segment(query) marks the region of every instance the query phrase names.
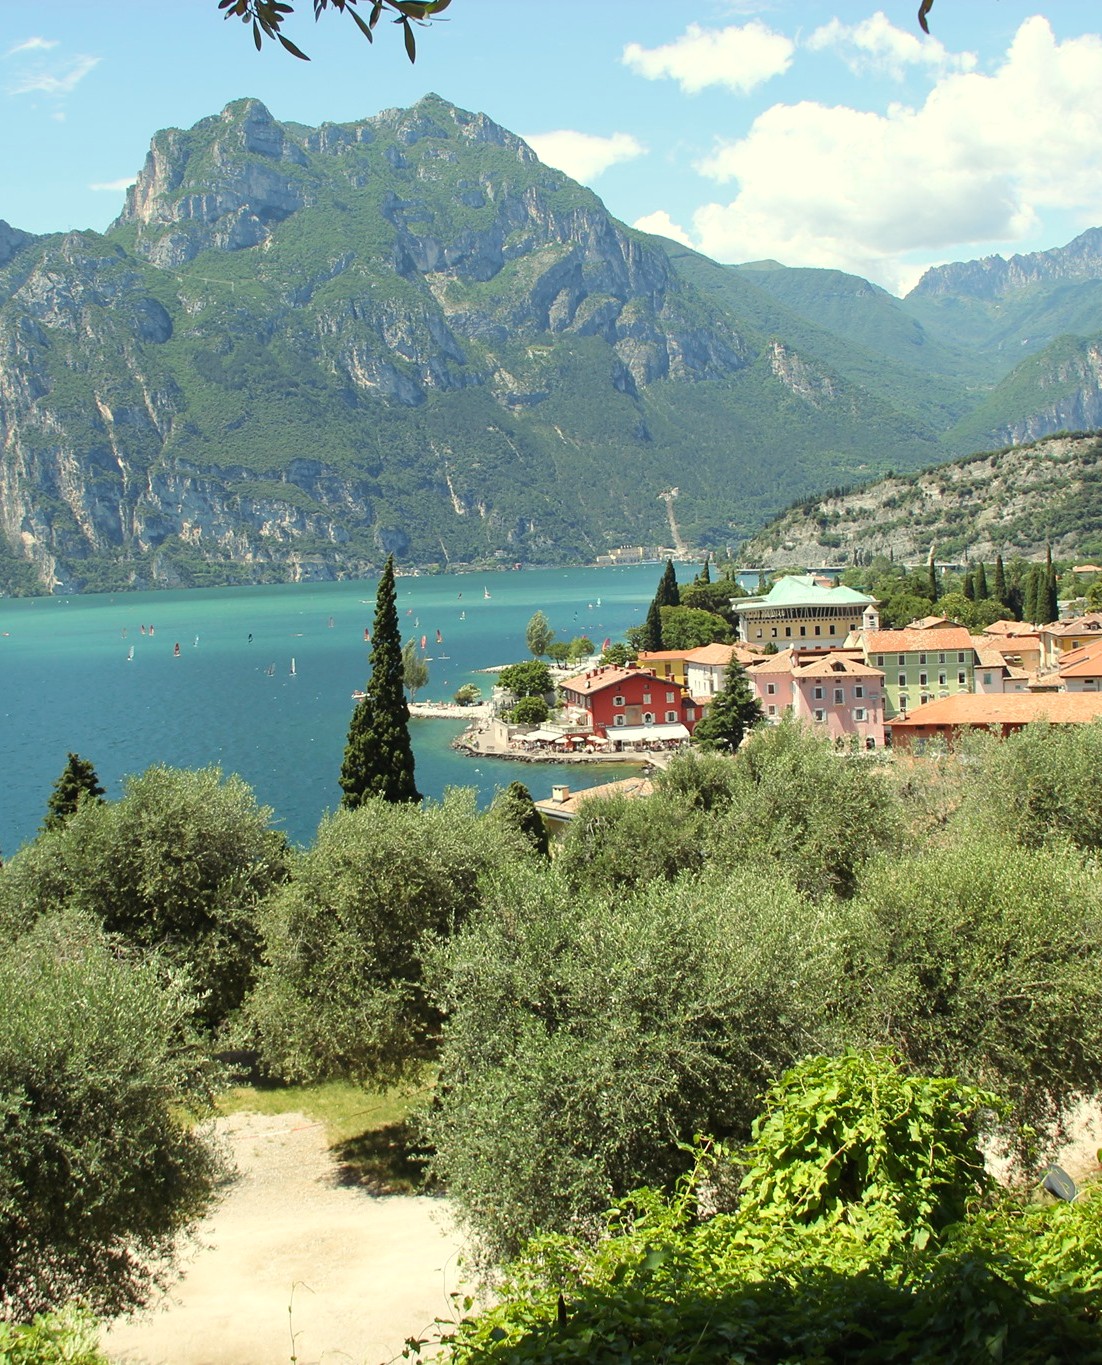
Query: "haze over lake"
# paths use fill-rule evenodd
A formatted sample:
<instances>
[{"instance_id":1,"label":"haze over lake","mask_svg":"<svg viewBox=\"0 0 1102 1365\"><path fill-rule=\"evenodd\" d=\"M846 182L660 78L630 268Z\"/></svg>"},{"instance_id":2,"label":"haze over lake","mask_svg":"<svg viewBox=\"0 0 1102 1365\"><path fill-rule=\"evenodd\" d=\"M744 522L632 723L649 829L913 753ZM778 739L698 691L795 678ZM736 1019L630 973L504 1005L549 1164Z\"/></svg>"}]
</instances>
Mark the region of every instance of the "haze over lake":
<instances>
[{"instance_id":1,"label":"haze over lake","mask_svg":"<svg viewBox=\"0 0 1102 1365\"><path fill-rule=\"evenodd\" d=\"M192 768L214 764L245 779L294 843L309 844L322 815L340 802L338 779L354 691L365 682L376 580L338 583L5 600L0 602L0 747L6 776L0 787L0 852L8 856L37 832L53 784L71 750L92 761L110 799L121 795L123 778L156 763ZM431 680L418 699L449 700L462 682L475 682L488 697L493 680L475 670L526 658L525 627L534 610L543 609L561 640L587 634L597 646L642 620L662 570L657 565L616 569L559 569L398 579L398 610L404 638L425 636ZM448 746L463 725L447 720L411 721L419 790L437 800L448 786L474 786L483 805L514 778L526 782L537 799L549 794L552 782L567 781L576 788L609 779L609 767L534 765L463 757Z\"/></svg>"}]
</instances>

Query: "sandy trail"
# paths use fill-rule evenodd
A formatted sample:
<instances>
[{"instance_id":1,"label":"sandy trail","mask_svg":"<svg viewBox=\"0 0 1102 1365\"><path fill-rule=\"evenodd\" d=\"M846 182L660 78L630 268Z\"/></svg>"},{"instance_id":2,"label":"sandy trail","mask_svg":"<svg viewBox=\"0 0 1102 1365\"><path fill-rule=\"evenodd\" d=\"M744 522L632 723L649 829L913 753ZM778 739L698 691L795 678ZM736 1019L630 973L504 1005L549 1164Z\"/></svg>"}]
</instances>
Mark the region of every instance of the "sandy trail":
<instances>
[{"instance_id":1,"label":"sandy trail","mask_svg":"<svg viewBox=\"0 0 1102 1365\"><path fill-rule=\"evenodd\" d=\"M201 1248L190 1259L168 1302L133 1320L116 1322L104 1336L103 1344L112 1361L141 1365L276 1365L297 1358L297 1365L377 1364L400 1356L406 1337L427 1334L435 1318L454 1315L449 1294L460 1289L459 1238L450 1228L447 1201L425 1197L373 1196L360 1189L340 1186L321 1126L298 1114L267 1117L245 1114L218 1121L218 1128L228 1144L240 1175L200 1232Z\"/></svg>"}]
</instances>

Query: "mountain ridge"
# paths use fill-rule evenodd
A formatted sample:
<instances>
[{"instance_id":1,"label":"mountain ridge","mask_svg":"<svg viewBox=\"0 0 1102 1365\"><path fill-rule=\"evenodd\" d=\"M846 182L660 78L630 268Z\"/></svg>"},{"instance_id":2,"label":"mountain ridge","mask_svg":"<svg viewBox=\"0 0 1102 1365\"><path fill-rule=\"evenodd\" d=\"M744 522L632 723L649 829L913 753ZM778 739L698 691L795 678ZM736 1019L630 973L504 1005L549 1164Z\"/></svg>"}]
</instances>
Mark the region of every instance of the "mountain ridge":
<instances>
[{"instance_id":1,"label":"mountain ridge","mask_svg":"<svg viewBox=\"0 0 1102 1365\"><path fill-rule=\"evenodd\" d=\"M314 129L277 121L259 100L241 99L187 129L160 130L122 211L106 233L28 234L0 223L0 591L78 590L347 576L373 572L386 554L432 569L463 563L580 561L620 543L660 543L667 529L662 492L679 487L678 521L689 542L717 550L737 543L790 501L825 486L936 463L981 445L985 430L1031 431L1057 420L1042 347L1026 356L1035 368L999 397L1014 368L996 348L977 348L945 319L949 293L927 302L922 318L866 281L829 272L727 267L615 221L595 194L541 163L522 138L432 94L410 108ZM1087 336L1077 369L1061 351L1067 403L1086 415L1100 392ZM1055 252L1052 277L1068 288Z\"/></svg>"}]
</instances>

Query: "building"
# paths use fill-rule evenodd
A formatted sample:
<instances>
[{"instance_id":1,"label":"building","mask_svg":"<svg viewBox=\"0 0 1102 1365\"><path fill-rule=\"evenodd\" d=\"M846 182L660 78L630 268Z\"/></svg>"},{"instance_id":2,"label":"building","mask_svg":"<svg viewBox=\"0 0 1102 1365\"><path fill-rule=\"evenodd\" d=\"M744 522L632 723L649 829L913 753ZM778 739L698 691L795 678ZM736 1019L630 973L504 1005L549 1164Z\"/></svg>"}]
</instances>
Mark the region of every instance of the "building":
<instances>
[{"instance_id":1,"label":"building","mask_svg":"<svg viewBox=\"0 0 1102 1365\"><path fill-rule=\"evenodd\" d=\"M724 684L728 666L733 658L745 668L763 659L761 652L744 645L714 643L691 650L685 656L685 681L689 692L697 703L708 700L721 690Z\"/></svg>"},{"instance_id":2,"label":"building","mask_svg":"<svg viewBox=\"0 0 1102 1365\"><path fill-rule=\"evenodd\" d=\"M607 665L593 668L566 680L559 687L568 728L588 729L608 739L618 748L628 745L680 744L689 738L699 716L699 709L685 689L673 681L659 678L651 671L638 668Z\"/></svg>"},{"instance_id":3,"label":"building","mask_svg":"<svg viewBox=\"0 0 1102 1365\"><path fill-rule=\"evenodd\" d=\"M850 635L862 627L878 624L875 599L845 586L827 587L804 575L789 575L779 579L765 596L733 599L732 608L739 617L739 637L744 642L762 647L772 644L778 648L817 645L825 647L842 645Z\"/></svg>"},{"instance_id":4,"label":"building","mask_svg":"<svg viewBox=\"0 0 1102 1365\"><path fill-rule=\"evenodd\" d=\"M637 799L652 795L654 788L650 779L638 775L576 792L564 785L553 786L551 798L533 802L534 806L541 816L549 834L553 837L562 834L569 823L577 814L581 806L588 801L612 798Z\"/></svg>"},{"instance_id":5,"label":"building","mask_svg":"<svg viewBox=\"0 0 1102 1365\"><path fill-rule=\"evenodd\" d=\"M1069 693L1102 692L1102 639L1062 654L1055 676L1060 687Z\"/></svg>"},{"instance_id":6,"label":"building","mask_svg":"<svg viewBox=\"0 0 1102 1365\"><path fill-rule=\"evenodd\" d=\"M686 650L663 650L659 651L639 651L636 661L640 668L650 671L663 680L676 682L680 686L686 686Z\"/></svg>"},{"instance_id":7,"label":"building","mask_svg":"<svg viewBox=\"0 0 1102 1365\"><path fill-rule=\"evenodd\" d=\"M892 722L890 728L893 745L898 748L912 747L936 738L951 743L954 736L964 730L997 729L1003 737L1031 723L1083 724L1102 719L1102 694L1056 692L1052 693L988 695L958 695L935 700Z\"/></svg>"},{"instance_id":8,"label":"building","mask_svg":"<svg viewBox=\"0 0 1102 1365\"><path fill-rule=\"evenodd\" d=\"M786 713L822 728L831 740L847 742L855 739L869 749L882 747L885 741L884 676L880 670L865 663L856 649L825 652L787 650L759 661L747 669L748 678L760 702L767 721L777 723Z\"/></svg>"},{"instance_id":9,"label":"building","mask_svg":"<svg viewBox=\"0 0 1102 1365\"><path fill-rule=\"evenodd\" d=\"M1070 620L1043 625L1039 628L1041 659L1041 668L1048 670L1057 669L1063 655L1102 638L1102 612L1092 612Z\"/></svg>"},{"instance_id":10,"label":"building","mask_svg":"<svg viewBox=\"0 0 1102 1365\"><path fill-rule=\"evenodd\" d=\"M860 645L865 663L882 671L884 676L885 720L889 721L931 701L974 690L975 649L970 634L963 626L912 628L900 630L863 630L854 642Z\"/></svg>"},{"instance_id":11,"label":"building","mask_svg":"<svg viewBox=\"0 0 1102 1365\"><path fill-rule=\"evenodd\" d=\"M993 694L1020 693L1029 690L1029 682L1032 675L1024 668L1009 661L1009 656L983 636L972 636L975 657L973 679L974 691L978 694Z\"/></svg>"}]
</instances>

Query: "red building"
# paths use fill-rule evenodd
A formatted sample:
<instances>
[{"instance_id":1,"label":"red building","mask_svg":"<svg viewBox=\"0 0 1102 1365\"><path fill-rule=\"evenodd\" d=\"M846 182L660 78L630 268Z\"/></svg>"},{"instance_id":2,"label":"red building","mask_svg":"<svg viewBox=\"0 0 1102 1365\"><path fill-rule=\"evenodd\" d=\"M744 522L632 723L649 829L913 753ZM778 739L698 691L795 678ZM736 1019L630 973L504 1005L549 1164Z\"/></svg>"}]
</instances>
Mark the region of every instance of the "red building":
<instances>
[{"instance_id":1,"label":"red building","mask_svg":"<svg viewBox=\"0 0 1102 1365\"><path fill-rule=\"evenodd\" d=\"M682 742L689 738L698 718L698 708L685 689L675 682L658 678L654 673L639 668L605 665L575 676L560 684L560 692L569 723L591 729L614 744Z\"/></svg>"}]
</instances>

